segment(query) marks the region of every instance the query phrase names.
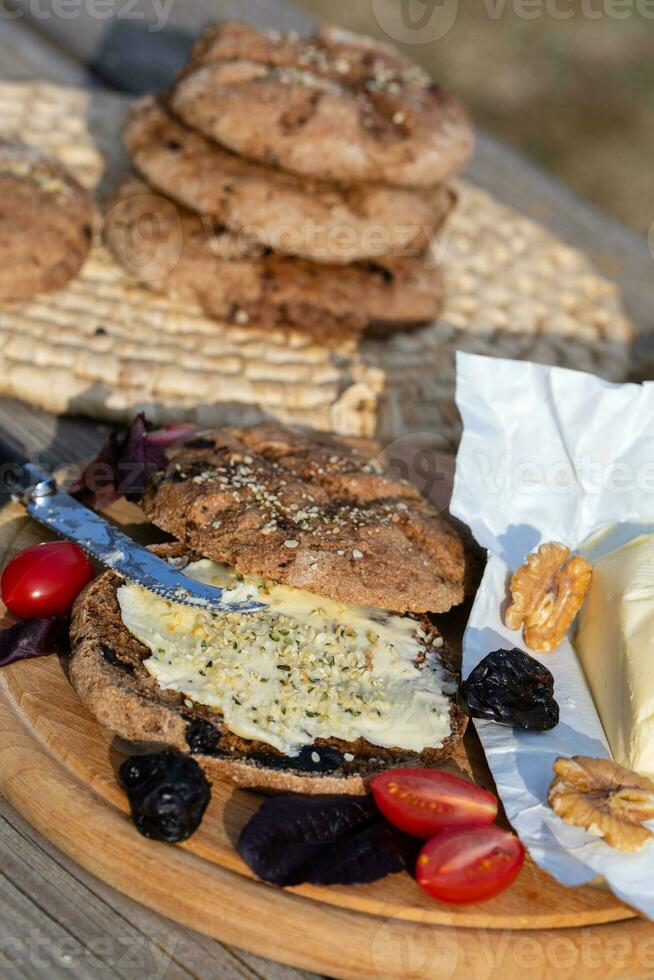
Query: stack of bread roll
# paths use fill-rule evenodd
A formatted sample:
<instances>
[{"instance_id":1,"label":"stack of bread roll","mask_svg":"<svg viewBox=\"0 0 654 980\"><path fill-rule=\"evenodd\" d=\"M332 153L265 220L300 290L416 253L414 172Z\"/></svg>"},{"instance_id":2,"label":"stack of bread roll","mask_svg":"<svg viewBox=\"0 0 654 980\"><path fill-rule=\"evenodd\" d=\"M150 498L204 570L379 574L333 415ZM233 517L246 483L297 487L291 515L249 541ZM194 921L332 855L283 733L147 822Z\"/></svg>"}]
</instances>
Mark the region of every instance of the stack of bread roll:
<instances>
[{"instance_id":1,"label":"stack of bread roll","mask_svg":"<svg viewBox=\"0 0 654 980\"><path fill-rule=\"evenodd\" d=\"M124 179L110 200L105 227L106 238L122 266L141 283L189 300L225 323L289 328L306 332L325 344L361 336L383 337L435 319L441 310L444 294L443 273L434 247L457 197L447 184L469 158L473 141L472 127L461 104L390 46L327 27L311 38L260 31L242 24L209 27L194 48L189 63L170 92L138 101L129 114L123 139L135 173Z\"/></svg>"},{"instance_id":2,"label":"stack of bread roll","mask_svg":"<svg viewBox=\"0 0 654 980\"><path fill-rule=\"evenodd\" d=\"M591 257L566 244L543 226L454 173L470 150L471 133L460 106L424 81L411 88L412 68L397 68L405 87L381 69L391 55L374 44L327 32L312 43L225 26L208 33L172 92L136 105L117 94L36 83L0 82L0 134L54 157L100 198L119 187L104 226L123 265L96 235L92 244L68 199L62 203L78 244L69 282L39 280L43 292L18 302L0 302L0 392L57 413L75 413L125 424L140 410L155 424L188 420L206 428L269 418L391 442L401 437L421 446L455 449L461 423L454 399L457 351L561 365L622 382L629 370L634 328L625 314L617 286L598 271ZM43 198L38 194L14 224L14 238L4 244L4 257L30 253L58 262L62 246L43 236ZM129 162L120 148L123 131L137 177L118 187ZM1 278L14 292L26 283L26 268ZM440 272L426 245L432 235L446 282L442 310ZM15 174L4 212L17 216ZM529 211L539 207L539 199L521 201ZM479 170L490 179L491 155ZM496 183L508 189L507 174L499 172ZM428 313L428 322L408 328Z\"/></svg>"}]
</instances>

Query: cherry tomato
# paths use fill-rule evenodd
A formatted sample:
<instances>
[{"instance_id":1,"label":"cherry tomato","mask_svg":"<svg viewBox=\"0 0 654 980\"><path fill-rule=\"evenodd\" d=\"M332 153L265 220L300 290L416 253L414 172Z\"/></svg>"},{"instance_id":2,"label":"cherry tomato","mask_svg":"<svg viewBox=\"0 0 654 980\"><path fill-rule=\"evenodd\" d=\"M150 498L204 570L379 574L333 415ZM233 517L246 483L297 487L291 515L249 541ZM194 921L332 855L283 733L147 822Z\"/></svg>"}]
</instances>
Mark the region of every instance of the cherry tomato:
<instances>
[{"instance_id":1,"label":"cherry tomato","mask_svg":"<svg viewBox=\"0 0 654 980\"><path fill-rule=\"evenodd\" d=\"M17 616L24 619L48 617L58 613L64 614L69 612L77 595L95 575L93 565L82 550L74 543L62 541L44 543L24 549L12 558L3 571L0 581L0 589L3 601L9 610Z\"/></svg>"},{"instance_id":2,"label":"cherry tomato","mask_svg":"<svg viewBox=\"0 0 654 980\"><path fill-rule=\"evenodd\" d=\"M482 901L492 898L507 888L519 874L525 858L525 850L520 840L514 835L495 826L481 826L472 828L446 831L437 835L424 845L417 859L416 876L419 885L433 897L444 902L460 904Z\"/></svg>"},{"instance_id":3,"label":"cherry tomato","mask_svg":"<svg viewBox=\"0 0 654 980\"><path fill-rule=\"evenodd\" d=\"M371 785L376 804L384 816L393 824L407 833L426 839L443 830L454 827L483 825L492 823L497 815L498 802L493 794L476 786L472 782L446 772L421 768L397 768L380 774L372 780Z\"/></svg>"}]
</instances>

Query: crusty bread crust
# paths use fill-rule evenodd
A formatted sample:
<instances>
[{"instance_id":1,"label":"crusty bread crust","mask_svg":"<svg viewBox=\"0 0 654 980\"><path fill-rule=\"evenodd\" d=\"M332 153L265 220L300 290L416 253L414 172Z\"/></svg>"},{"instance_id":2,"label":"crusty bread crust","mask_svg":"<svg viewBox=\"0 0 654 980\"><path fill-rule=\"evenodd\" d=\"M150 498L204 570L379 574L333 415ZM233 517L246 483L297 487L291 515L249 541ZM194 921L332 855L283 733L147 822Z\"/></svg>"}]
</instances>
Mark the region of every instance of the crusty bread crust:
<instances>
[{"instance_id":1,"label":"crusty bread crust","mask_svg":"<svg viewBox=\"0 0 654 980\"><path fill-rule=\"evenodd\" d=\"M431 187L449 177L464 165L472 150L473 136L467 113L457 99L431 82L427 74L389 45L334 28L323 28L311 39L260 31L243 24L226 24L208 28L194 49L190 65L181 75L171 95L172 110L191 126L242 155L304 176L348 182L371 180L407 187Z\"/></svg>"},{"instance_id":2,"label":"crusty bread crust","mask_svg":"<svg viewBox=\"0 0 654 980\"><path fill-rule=\"evenodd\" d=\"M284 758L269 746L241 739L226 729L219 714L175 692L162 690L141 663L150 653L123 625L116 593L122 579L108 571L90 584L76 600L71 625L70 678L83 703L102 725L130 742L160 747L167 746L187 753L192 750L188 740L191 726L208 722L220 734L219 751L193 751L193 755L211 778L226 779L237 785L267 791L289 791L313 794L332 793L365 793L370 778L378 772L396 765L420 765L436 767L450 757L461 740L466 726L466 720L453 699L450 710L452 732L440 748L428 749L419 754L398 749L384 749L361 740L350 744L330 740L316 740L318 754L327 747L354 756L351 762L342 757L340 765L323 772L299 771L284 766ZM176 543L153 548L161 556L172 557L187 553L187 549ZM442 647L442 662L454 675L459 674L448 648ZM425 619L422 624L433 634L438 631Z\"/></svg>"},{"instance_id":3,"label":"crusty bread crust","mask_svg":"<svg viewBox=\"0 0 654 980\"><path fill-rule=\"evenodd\" d=\"M137 280L157 290L167 291L196 303L210 315L229 323L288 328L306 333L324 343L360 337L372 323L382 322L387 333L404 329L437 317L444 298L442 270L425 255L388 256L346 266L317 263L264 251L220 227L161 196L142 180L131 176L122 182L111 198L104 225L104 237L123 267Z\"/></svg>"},{"instance_id":4,"label":"crusty bread crust","mask_svg":"<svg viewBox=\"0 0 654 980\"><path fill-rule=\"evenodd\" d=\"M300 177L245 159L184 126L168 112L161 100L150 95L138 101L130 111L122 139L134 166L145 179L163 193L196 213L214 218L217 223L241 232L277 253L296 255L318 262L340 264L380 257L389 254L413 255L423 253L446 220L457 197L445 184L421 192L371 183L346 186Z\"/></svg>"},{"instance_id":5,"label":"crusty bread crust","mask_svg":"<svg viewBox=\"0 0 654 980\"><path fill-rule=\"evenodd\" d=\"M380 446L372 441L347 438L269 421L255 426L210 430L168 452L169 467L152 482L141 503L149 520L184 543L190 551L234 566L240 573L258 574L277 583L290 585L338 600L402 612L444 613L463 600L466 559L461 539L445 514L439 514L410 482L395 477L383 466Z\"/></svg>"},{"instance_id":6,"label":"crusty bread crust","mask_svg":"<svg viewBox=\"0 0 654 980\"><path fill-rule=\"evenodd\" d=\"M37 293L59 289L80 270L91 248L96 222L96 215L92 197L62 164L33 147L14 141L0 141L0 301L26 300Z\"/></svg>"}]
</instances>

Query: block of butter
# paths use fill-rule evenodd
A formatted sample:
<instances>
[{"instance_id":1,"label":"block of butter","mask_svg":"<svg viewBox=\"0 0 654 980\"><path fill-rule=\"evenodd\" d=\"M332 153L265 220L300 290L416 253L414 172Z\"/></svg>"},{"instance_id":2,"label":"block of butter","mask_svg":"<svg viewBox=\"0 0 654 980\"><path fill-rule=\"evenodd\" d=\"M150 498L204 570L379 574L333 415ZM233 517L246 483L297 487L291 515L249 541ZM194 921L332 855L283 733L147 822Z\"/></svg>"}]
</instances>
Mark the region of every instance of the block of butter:
<instances>
[{"instance_id":1,"label":"block of butter","mask_svg":"<svg viewBox=\"0 0 654 980\"><path fill-rule=\"evenodd\" d=\"M592 584L580 614L575 646L615 761L642 774L654 776L654 534L646 534L636 538L594 562Z\"/></svg>"}]
</instances>

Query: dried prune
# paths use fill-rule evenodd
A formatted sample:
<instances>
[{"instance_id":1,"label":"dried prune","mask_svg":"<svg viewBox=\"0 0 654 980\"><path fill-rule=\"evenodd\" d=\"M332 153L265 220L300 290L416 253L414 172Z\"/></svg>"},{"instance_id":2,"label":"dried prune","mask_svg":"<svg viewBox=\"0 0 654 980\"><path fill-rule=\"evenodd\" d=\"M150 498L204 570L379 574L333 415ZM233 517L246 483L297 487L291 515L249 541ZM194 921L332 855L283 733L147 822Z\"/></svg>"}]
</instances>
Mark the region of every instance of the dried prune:
<instances>
[{"instance_id":1,"label":"dried prune","mask_svg":"<svg viewBox=\"0 0 654 980\"><path fill-rule=\"evenodd\" d=\"M127 793L134 822L140 833L149 838L170 843L182 841L191 836L199 826L211 796L210 785L202 769L192 758L167 750L155 754L130 756L120 767L120 779Z\"/></svg>"},{"instance_id":2,"label":"dried prune","mask_svg":"<svg viewBox=\"0 0 654 980\"><path fill-rule=\"evenodd\" d=\"M319 773L334 772L343 766L343 755L337 750L329 746L318 746L310 745L302 748L297 756L291 757L283 755L277 755L270 752L251 752L247 758L269 769Z\"/></svg>"},{"instance_id":3,"label":"dried prune","mask_svg":"<svg viewBox=\"0 0 654 980\"><path fill-rule=\"evenodd\" d=\"M239 854L251 870L262 879L280 886L295 885L306 882L314 884L351 884L371 882L405 867L400 836L384 821L371 798L344 796L291 796L267 799L244 828L238 843Z\"/></svg>"},{"instance_id":4,"label":"dried prune","mask_svg":"<svg viewBox=\"0 0 654 980\"><path fill-rule=\"evenodd\" d=\"M133 675L135 671L135 666L132 664L120 658L116 651L107 644L101 642L100 647L101 651L104 658L109 664L116 667L126 673Z\"/></svg>"},{"instance_id":5,"label":"dried prune","mask_svg":"<svg viewBox=\"0 0 654 980\"><path fill-rule=\"evenodd\" d=\"M215 726L205 719L201 718L194 718L190 722L186 730L186 741L191 752L201 754L209 755L214 754L220 739L220 733Z\"/></svg>"},{"instance_id":6,"label":"dried prune","mask_svg":"<svg viewBox=\"0 0 654 980\"><path fill-rule=\"evenodd\" d=\"M471 717L489 719L509 726L531 730L546 731L554 728L559 722L559 706L554 697L554 678L550 671L537 660L518 649L501 649L488 654L473 670L459 688L459 704Z\"/></svg>"}]
</instances>

